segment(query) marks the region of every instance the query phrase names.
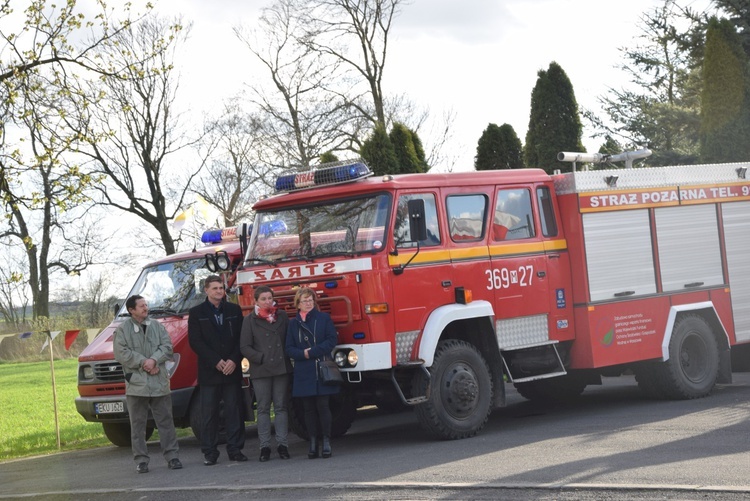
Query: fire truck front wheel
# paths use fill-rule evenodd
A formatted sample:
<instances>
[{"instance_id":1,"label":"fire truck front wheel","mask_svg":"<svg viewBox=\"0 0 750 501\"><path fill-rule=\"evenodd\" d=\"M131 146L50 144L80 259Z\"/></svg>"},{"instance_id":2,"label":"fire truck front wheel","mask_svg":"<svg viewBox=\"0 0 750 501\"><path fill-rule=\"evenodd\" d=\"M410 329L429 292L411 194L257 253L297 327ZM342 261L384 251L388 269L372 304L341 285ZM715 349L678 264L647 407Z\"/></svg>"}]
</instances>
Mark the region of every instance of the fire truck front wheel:
<instances>
[{"instance_id":1,"label":"fire truck front wheel","mask_svg":"<svg viewBox=\"0 0 750 501\"><path fill-rule=\"evenodd\" d=\"M420 372L415 375L413 389L414 395L426 395L428 382L430 386L428 401L415 406L417 418L424 429L438 438L451 440L474 436L487 422L491 409L493 390L491 374L487 363L475 346L461 340L449 339L438 342L433 364L429 369L430 379Z\"/></svg>"},{"instance_id":2,"label":"fire truck front wheel","mask_svg":"<svg viewBox=\"0 0 750 501\"><path fill-rule=\"evenodd\" d=\"M131 447L131 429L129 423L102 423L104 433L111 443L117 446L124 447ZM154 431L154 426L147 426L146 431L146 440L150 439Z\"/></svg>"},{"instance_id":3,"label":"fire truck front wheel","mask_svg":"<svg viewBox=\"0 0 750 501\"><path fill-rule=\"evenodd\" d=\"M689 399L702 397L708 395L713 389L718 378L719 366L719 351L717 342L708 324L702 317L695 315L689 315L681 318L676 324L669 345L669 360L661 363L657 366L656 375L668 399Z\"/></svg>"}]
</instances>

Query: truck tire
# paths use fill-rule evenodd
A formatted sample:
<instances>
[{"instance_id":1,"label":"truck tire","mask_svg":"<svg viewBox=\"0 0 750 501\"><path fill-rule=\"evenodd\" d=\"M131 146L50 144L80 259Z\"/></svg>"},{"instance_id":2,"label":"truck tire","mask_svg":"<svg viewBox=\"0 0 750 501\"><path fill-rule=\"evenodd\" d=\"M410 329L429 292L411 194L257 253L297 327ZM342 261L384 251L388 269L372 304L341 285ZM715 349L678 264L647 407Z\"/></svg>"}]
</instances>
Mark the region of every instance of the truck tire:
<instances>
[{"instance_id":1,"label":"truck tire","mask_svg":"<svg viewBox=\"0 0 750 501\"><path fill-rule=\"evenodd\" d=\"M466 438L473 436L484 427L492 410L493 390L493 383L488 365L476 347L465 341L453 339L438 342L433 364L429 369L430 379L420 371L416 373L413 383L413 395L426 395L428 383L430 387L428 401L415 406L415 412L422 427L429 433L441 439L449 440Z\"/></svg>"},{"instance_id":2,"label":"truck tire","mask_svg":"<svg viewBox=\"0 0 750 501\"><path fill-rule=\"evenodd\" d=\"M330 396L330 406L332 414L332 427L331 431L332 437L339 437L346 434L354 421L356 417L357 409L357 402L352 392L342 389L339 393ZM309 440L309 436L304 419L304 411L301 399L289 396L289 403L288 416L290 429L299 437L304 440Z\"/></svg>"},{"instance_id":3,"label":"truck tire","mask_svg":"<svg viewBox=\"0 0 750 501\"><path fill-rule=\"evenodd\" d=\"M587 385L585 379L580 375L572 373L563 376L513 384L520 395L531 401L542 402L564 402L572 400L580 396Z\"/></svg>"},{"instance_id":4,"label":"truck tire","mask_svg":"<svg viewBox=\"0 0 750 501\"><path fill-rule=\"evenodd\" d=\"M110 441L113 445L121 447L130 447L132 443L131 438L131 428L129 423L102 423L104 434ZM154 426L147 426L146 431L146 440L149 440L153 434L154 430Z\"/></svg>"},{"instance_id":5,"label":"truck tire","mask_svg":"<svg viewBox=\"0 0 750 501\"><path fill-rule=\"evenodd\" d=\"M702 317L695 315L684 316L676 323L669 345L669 360L657 364L655 372L656 379L660 381L666 398L675 400L699 398L708 395L713 389L718 378L719 366L719 352L717 342L708 324Z\"/></svg>"}]
</instances>

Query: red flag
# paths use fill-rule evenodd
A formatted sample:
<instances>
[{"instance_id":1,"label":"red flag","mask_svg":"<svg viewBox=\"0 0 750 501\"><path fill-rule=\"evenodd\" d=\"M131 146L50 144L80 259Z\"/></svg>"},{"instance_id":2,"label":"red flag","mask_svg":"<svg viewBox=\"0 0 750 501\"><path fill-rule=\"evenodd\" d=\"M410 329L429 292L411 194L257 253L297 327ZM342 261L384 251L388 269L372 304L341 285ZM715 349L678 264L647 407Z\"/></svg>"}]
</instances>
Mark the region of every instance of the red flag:
<instances>
[{"instance_id":1,"label":"red flag","mask_svg":"<svg viewBox=\"0 0 750 501\"><path fill-rule=\"evenodd\" d=\"M69 330L65 332L65 349L68 351L75 340L80 331L81 330Z\"/></svg>"}]
</instances>

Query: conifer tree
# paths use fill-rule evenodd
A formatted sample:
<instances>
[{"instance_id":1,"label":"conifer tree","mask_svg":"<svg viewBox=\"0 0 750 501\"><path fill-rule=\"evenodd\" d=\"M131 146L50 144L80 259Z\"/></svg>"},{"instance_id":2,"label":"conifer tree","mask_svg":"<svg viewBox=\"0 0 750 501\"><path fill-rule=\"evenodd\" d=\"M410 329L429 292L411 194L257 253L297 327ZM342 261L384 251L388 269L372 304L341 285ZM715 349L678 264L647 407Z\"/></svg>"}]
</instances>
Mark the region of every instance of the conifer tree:
<instances>
[{"instance_id":1,"label":"conifer tree","mask_svg":"<svg viewBox=\"0 0 750 501\"><path fill-rule=\"evenodd\" d=\"M737 161L750 159L750 108L748 88L748 59L742 47L740 39L730 21L725 19L712 18L708 24L702 73L703 81L703 89L701 95L701 123L700 152L701 160L708 163Z\"/></svg>"},{"instance_id":2,"label":"conifer tree","mask_svg":"<svg viewBox=\"0 0 750 501\"><path fill-rule=\"evenodd\" d=\"M585 151L581 141L582 127L572 84L563 69L555 62L551 62L547 70L539 70L536 84L532 92L530 117L524 151L525 166L542 168L551 173L554 169L571 170L571 164L556 161L558 151Z\"/></svg>"},{"instance_id":3,"label":"conifer tree","mask_svg":"<svg viewBox=\"0 0 750 501\"><path fill-rule=\"evenodd\" d=\"M399 168L398 159L393 145L384 127L379 125L375 127L370 137L364 141L360 150L360 154L366 162L375 175L394 174L399 174Z\"/></svg>"},{"instance_id":4,"label":"conifer tree","mask_svg":"<svg viewBox=\"0 0 750 501\"><path fill-rule=\"evenodd\" d=\"M477 154L475 158L475 170L508 169L523 168L522 149L522 144L512 126L506 123L501 126L491 123L487 127L478 141L477 148Z\"/></svg>"}]
</instances>

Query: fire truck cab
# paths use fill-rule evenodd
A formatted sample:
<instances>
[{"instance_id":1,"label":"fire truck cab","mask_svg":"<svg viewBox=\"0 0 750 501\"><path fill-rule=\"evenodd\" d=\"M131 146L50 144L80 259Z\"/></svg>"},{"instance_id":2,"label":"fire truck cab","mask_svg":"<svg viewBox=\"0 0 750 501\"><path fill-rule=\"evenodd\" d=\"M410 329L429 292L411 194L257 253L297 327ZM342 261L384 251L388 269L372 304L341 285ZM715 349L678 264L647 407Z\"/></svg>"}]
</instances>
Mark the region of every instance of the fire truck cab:
<instances>
[{"instance_id":1,"label":"fire truck cab","mask_svg":"<svg viewBox=\"0 0 750 501\"><path fill-rule=\"evenodd\" d=\"M506 381L527 398L573 398L602 376L634 371L639 385L651 395L667 398L692 398L707 395L717 382L731 379L730 347L750 340L750 281L746 279L750 256L744 251L750 242L750 183L744 180L745 164L589 171L551 176L539 169L374 176L362 162L351 162L278 178L277 194L254 204L256 219L237 282L242 296L250 299L255 286L272 286L279 307L294 315L292 300L296 288L307 285L318 293L320 308L332 315L340 340L332 355L344 374L345 382L335 415L336 435L346 431L358 406L372 404L384 407L413 406L423 428L439 438L456 439L474 435L484 426L493 407L504 405Z\"/></svg>"}]
</instances>

